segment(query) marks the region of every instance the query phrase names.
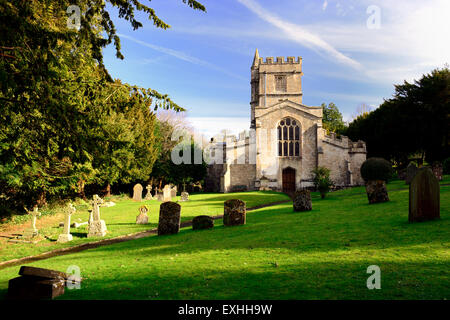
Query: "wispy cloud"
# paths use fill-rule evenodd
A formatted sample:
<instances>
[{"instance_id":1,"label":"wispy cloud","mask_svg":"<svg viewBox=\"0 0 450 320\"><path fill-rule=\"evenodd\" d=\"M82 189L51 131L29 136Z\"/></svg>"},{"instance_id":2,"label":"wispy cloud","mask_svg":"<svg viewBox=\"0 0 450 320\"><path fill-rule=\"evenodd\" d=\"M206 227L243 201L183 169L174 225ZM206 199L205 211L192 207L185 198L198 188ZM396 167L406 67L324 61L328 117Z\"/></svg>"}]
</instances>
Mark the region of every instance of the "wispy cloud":
<instances>
[{"instance_id":1,"label":"wispy cloud","mask_svg":"<svg viewBox=\"0 0 450 320\"><path fill-rule=\"evenodd\" d=\"M326 42L317 35L310 32L303 27L302 26L285 21L268 11L252 0L237 0L262 19L284 32L286 36L292 40L310 48L322 55L330 56L340 62L356 69L361 69L361 64L353 59L345 55Z\"/></svg>"},{"instance_id":2,"label":"wispy cloud","mask_svg":"<svg viewBox=\"0 0 450 320\"><path fill-rule=\"evenodd\" d=\"M146 42L140 40L133 37L122 34L118 34L120 37L131 41L154 50L171 56L189 63L199 65L225 74L229 76L240 80L247 81L247 79L239 75L232 73L225 69L206 61L189 55L181 51L176 50L156 45Z\"/></svg>"},{"instance_id":3,"label":"wispy cloud","mask_svg":"<svg viewBox=\"0 0 450 320\"><path fill-rule=\"evenodd\" d=\"M325 11L328 5L328 1L326 0L323 2L322 9L323 10Z\"/></svg>"}]
</instances>

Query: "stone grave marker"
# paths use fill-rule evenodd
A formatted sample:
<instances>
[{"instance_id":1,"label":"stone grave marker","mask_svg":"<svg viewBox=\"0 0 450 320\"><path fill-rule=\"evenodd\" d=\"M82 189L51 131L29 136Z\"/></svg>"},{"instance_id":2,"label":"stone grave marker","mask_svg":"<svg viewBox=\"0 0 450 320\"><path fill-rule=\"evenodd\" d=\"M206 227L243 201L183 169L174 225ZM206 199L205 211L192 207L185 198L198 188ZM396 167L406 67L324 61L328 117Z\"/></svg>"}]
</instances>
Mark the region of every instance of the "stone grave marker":
<instances>
[{"instance_id":1,"label":"stone grave marker","mask_svg":"<svg viewBox=\"0 0 450 320\"><path fill-rule=\"evenodd\" d=\"M180 200L181 201L188 201L189 199L189 193L185 191L183 191L182 193L181 191Z\"/></svg>"},{"instance_id":2,"label":"stone grave marker","mask_svg":"<svg viewBox=\"0 0 450 320\"><path fill-rule=\"evenodd\" d=\"M38 211L38 205L34 206L32 211L30 211L25 208L26 212L32 216L31 224L31 228L27 229L24 234L23 237L26 238L32 238L38 235L38 230L36 227L36 218L42 214Z\"/></svg>"},{"instance_id":3,"label":"stone grave marker","mask_svg":"<svg viewBox=\"0 0 450 320\"><path fill-rule=\"evenodd\" d=\"M406 184L410 184L412 180L417 173L418 169L416 165L414 163L410 162L407 167L406 170L406 175L405 182Z\"/></svg>"},{"instance_id":4,"label":"stone grave marker","mask_svg":"<svg viewBox=\"0 0 450 320\"><path fill-rule=\"evenodd\" d=\"M223 222L224 226L229 226L244 225L246 222L246 205L244 201L237 199L231 199L224 202L224 211Z\"/></svg>"},{"instance_id":5,"label":"stone grave marker","mask_svg":"<svg viewBox=\"0 0 450 320\"><path fill-rule=\"evenodd\" d=\"M107 230L106 225L104 220L101 220L100 215L100 206L103 202L103 198L102 200L98 195L94 195L93 197L92 206L93 204L92 213L92 219L89 223L88 233L87 237L103 236L106 235Z\"/></svg>"},{"instance_id":6,"label":"stone grave marker","mask_svg":"<svg viewBox=\"0 0 450 320\"><path fill-rule=\"evenodd\" d=\"M149 218L147 214L149 210L147 206L141 206L139 209L140 214L136 217L136 224L148 224L148 222Z\"/></svg>"},{"instance_id":7,"label":"stone grave marker","mask_svg":"<svg viewBox=\"0 0 450 320\"><path fill-rule=\"evenodd\" d=\"M212 217L211 216L203 215L199 215L201 216L196 216L192 221L192 226L193 230L208 229L213 228L214 226L214 221Z\"/></svg>"},{"instance_id":8,"label":"stone grave marker","mask_svg":"<svg viewBox=\"0 0 450 320\"><path fill-rule=\"evenodd\" d=\"M438 180L429 168L421 168L412 181L409 188L409 222L418 222L432 220L440 218L440 188Z\"/></svg>"},{"instance_id":9,"label":"stone grave marker","mask_svg":"<svg viewBox=\"0 0 450 320\"><path fill-rule=\"evenodd\" d=\"M163 202L160 206L159 220L158 229L158 235L175 234L179 232L180 227L180 223L181 215L180 217L181 210L181 206L177 203L169 201L167 202Z\"/></svg>"},{"instance_id":10,"label":"stone grave marker","mask_svg":"<svg viewBox=\"0 0 450 320\"><path fill-rule=\"evenodd\" d=\"M73 238L71 234L70 233L70 225L71 215L76 212L76 210L72 203L69 203L65 209L65 217L63 233L59 235L57 242L60 243L64 243L73 240Z\"/></svg>"},{"instance_id":11,"label":"stone grave marker","mask_svg":"<svg viewBox=\"0 0 450 320\"><path fill-rule=\"evenodd\" d=\"M171 198L175 198L177 195L177 186L173 186L171 189Z\"/></svg>"},{"instance_id":12,"label":"stone grave marker","mask_svg":"<svg viewBox=\"0 0 450 320\"><path fill-rule=\"evenodd\" d=\"M62 272L40 268L25 266L21 266L19 273L20 276L9 280L8 289L8 299L19 300L52 299L63 294L65 288L66 282L70 279L70 275Z\"/></svg>"},{"instance_id":13,"label":"stone grave marker","mask_svg":"<svg viewBox=\"0 0 450 320\"><path fill-rule=\"evenodd\" d=\"M163 202L167 202L172 200L171 193L171 189L169 185L165 185L163 189Z\"/></svg>"},{"instance_id":14,"label":"stone grave marker","mask_svg":"<svg viewBox=\"0 0 450 320\"><path fill-rule=\"evenodd\" d=\"M142 201L142 195L143 189L142 185L138 183L133 188L133 200L136 201Z\"/></svg>"},{"instance_id":15,"label":"stone grave marker","mask_svg":"<svg viewBox=\"0 0 450 320\"><path fill-rule=\"evenodd\" d=\"M147 185L146 190L147 188L147 194L146 192L145 200L153 200L152 194L151 193L152 187L151 185Z\"/></svg>"},{"instance_id":16,"label":"stone grave marker","mask_svg":"<svg viewBox=\"0 0 450 320\"><path fill-rule=\"evenodd\" d=\"M296 212L308 211L312 210L312 204L310 192L310 191L305 189L303 190L298 190L294 193L293 204L293 210Z\"/></svg>"}]
</instances>

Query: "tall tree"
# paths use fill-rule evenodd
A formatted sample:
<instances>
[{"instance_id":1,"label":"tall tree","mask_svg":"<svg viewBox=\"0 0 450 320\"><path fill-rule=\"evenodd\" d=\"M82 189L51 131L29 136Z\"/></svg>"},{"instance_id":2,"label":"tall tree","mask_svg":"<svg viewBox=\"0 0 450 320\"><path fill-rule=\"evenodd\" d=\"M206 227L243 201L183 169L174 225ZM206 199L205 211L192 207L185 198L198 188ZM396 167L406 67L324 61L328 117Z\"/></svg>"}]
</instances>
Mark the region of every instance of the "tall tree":
<instances>
[{"instance_id":1,"label":"tall tree","mask_svg":"<svg viewBox=\"0 0 450 320\"><path fill-rule=\"evenodd\" d=\"M343 117L337 106L332 102L327 105L324 103L322 103L323 113L323 117L322 122L324 130L325 128L329 132L334 132L340 134L344 133L346 127L344 122Z\"/></svg>"}]
</instances>

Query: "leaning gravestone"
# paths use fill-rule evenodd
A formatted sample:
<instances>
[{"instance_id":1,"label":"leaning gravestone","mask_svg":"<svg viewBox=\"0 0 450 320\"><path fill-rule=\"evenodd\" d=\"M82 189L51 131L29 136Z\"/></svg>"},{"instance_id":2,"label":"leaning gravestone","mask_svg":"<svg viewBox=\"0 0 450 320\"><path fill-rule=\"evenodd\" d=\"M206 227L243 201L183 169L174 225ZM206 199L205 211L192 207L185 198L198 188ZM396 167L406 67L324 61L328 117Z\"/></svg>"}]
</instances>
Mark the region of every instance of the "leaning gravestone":
<instances>
[{"instance_id":1,"label":"leaning gravestone","mask_svg":"<svg viewBox=\"0 0 450 320\"><path fill-rule=\"evenodd\" d=\"M100 215L100 206L103 202L103 198L102 200L98 195L94 195L92 205L93 203L92 216L92 220L89 222L88 233L87 237L104 236L106 235L107 230L106 225L104 220L101 220Z\"/></svg>"},{"instance_id":2,"label":"leaning gravestone","mask_svg":"<svg viewBox=\"0 0 450 320\"><path fill-rule=\"evenodd\" d=\"M169 201L161 204L160 207L159 219L158 230L158 235L162 235L175 234L179 232L180 226L180 218L181 206L177 203Z\"/></svg>"},{"instance_id":3,"label":"leaning gravestone","mask_svg":"<svg viewBox=\"0 0 450 320\"><path fill-rule=\"evenodd\" d=\"M299 190L295 192L293 200L293 208L295 212L308 211L312 210L312 204L310 192L309 190Z\"/></svg>"},{"instance_id":4,"label":"leaning gravestone","mask_svg":"<svg viewBox=\"0 0 450 320\"><path fill-rule=\"evenodd\" d=\"M405 182L406 184L410 184L414 177L417 173L418 169L416 165L412 162L408 164L406 171L406 175Z\"/></svg>"},{"instance_id":5,"label":"leaning gravestone","mask_svg":"<svg viewBox=\"0 0 450 320\"><path fill-rule=\"evenodd\" d=\"M169 185L165 185L163 189L163 202L167 202L172 200L171 193L171 187Z\"/></svg>"},{"instance_id":6,"label":"leaning gravestone","mask_svg":"<svg viewBox=\"0 0 450 320\"><path fill-rule=\"evenodd\" d=\"M192 226L193 230L208 229L213 228L214 226L214 221L212 217L210 216L204 215L200 215L202 216L196 216L192 221Z\"/></svg>"},{"instance_id":7,"label":"leaning gravestone","mask_svg":"<svg viewBox=\"0 0 450 320\"><path fill-rule=\"evenodd\" d=\"M189 199L189 193L184 191L182 193L181 191L180 201L188 201Z\"/></svg>"},{"instance_id":8,"label":"leaning gravestone","mask_svg":"<svg viewBox=\"0 0 450 320\"><path fill-rule=\"evenodd\" d=\"M437 179L429 168L421 168L412 181L409 188L409 222L418 222L432 220L440 218L440 190L439 183Z\"/></svg>"},{"instance_id":9,"label":"leaning gravestone","mask_svg":"<svg viewBox=\"0 0 450 320\"><path fill-rule=\"evenodd\" d=\"M389 201L388 193L387 191L386 182L382 180L369 180L365 185L369 203L370 204L385 202Z\"/></svg>"},{"instance_id":10,"label":"leaning gravestone","mask_svg":"<svg viewBox=\"0 0 450 320\"><path fill-rule=\"evenodd\" d=\"M143 188L141 184L136 184L133 188L133 200L136 201L142 201L142 194Z\"/></svg>"},{"instance_id":11,"label":"leaning gravestone","mask_svg":"<svg viewBox=\"0 0 450 320\"><path fill-rule=\"evenodd\" d=\"M8 299L18 300L52 299L63 294L66 283L71 277L70 275L62 272L40 268L25 266L21 266L19 273L20 276L9 280L8 291Z\"/></svg>"},{"instance_id":12,"label":"leaning gravestone","mask_svg":"<svg viewBox=\"0 0 450 320\"><path fill-rule=\"evenodd\" d=\"M246 222L246 206L244 201L237 199L231 199L224 202L224 211L223 222L224 226L229 226L244 225Z\"/></svg>"},{"instance_id":13,"label":"leaning gravestone","mask_svg":"<svg viewBox=\"0 0 450 320\"><path fill-rule=\"evenodd\" d=\"M136 224L148 224L148 221L149 219L147 214L149 210L147 206L141 206L139 209L140 214L136 217Z\"/></svg>"},{"instance_id":14,"label":"leaning gravestone","mask_svg":"<svg viewBox=\"0 0 450 320\"><path fill-rule=\"evenodd\" d=\"M433 173L440 182L442 180L443 172L443 168L442 163L436 162L434 164L433 162L432 169Z\"/></svg>"}]
</instances>

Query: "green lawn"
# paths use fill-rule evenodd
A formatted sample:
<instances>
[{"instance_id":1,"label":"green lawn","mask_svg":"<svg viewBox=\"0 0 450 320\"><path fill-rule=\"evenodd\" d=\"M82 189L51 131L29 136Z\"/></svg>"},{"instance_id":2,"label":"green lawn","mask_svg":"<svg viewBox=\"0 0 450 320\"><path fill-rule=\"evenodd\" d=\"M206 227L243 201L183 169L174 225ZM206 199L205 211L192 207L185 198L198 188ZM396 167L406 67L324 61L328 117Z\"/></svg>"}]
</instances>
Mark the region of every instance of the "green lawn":
<instances>
[{"instance_id":1,"label":"green lawn","mask_svg":"<svg viewBox=\"0 0 450 320\"><path fill-rule=\"evenodd\" d=\"M156 228L158 223L160 202L156 200L152 200L137 202L130 200L126 197L115 197L116 205L112 207L101 208L101 218L106 222L108 233L104 238L109 238L138 232ZM179 202L181 206L181 220L184 221L190 220L196 216L201 215L216 215L223 214L223 202L232 198L238 198L243 200L247 203L247 207L252 207L273 202L290 199L284 193L265 191L254 192L219 194L194 194L190 196L190 201L186 202ZM53 221L44 227L38 228L43 240L36 244L7 242L4 237L0 243L0 261L5 261L26 256L35 255L40 253L102 239L101 237L91 238L87 238L87 224L77 228L71 228L71 233L74 240L68 243L63 244L55 243L63 229L57 225L64 220L62 216L58 221ZM76 222L88 221L89 214L87 210L90 208L90 204L80 204L76 206L77 212L72 216L71 221ZM149 224L145 225L136 225L136 217L139 213L138 208L143 205L149 206ZM25 227L28 228L30 223L29 221ZM179 200L178 196L173 202Z\"/></svg>"},{"instance_id":2,"label":"green lawn","mask_svg":"<svg viewBox=\"0 0 450 320\"><path fill-rule=\"evenodd\" d=\"M79 290L69 290L58 299L445 299L450 297L450 186L441 186L441 220L412 224L408 223L408 189L393 191L405 185L398 182L389 185L391 202L368 205L366 195L358 192L358 188L339 191L328 195L323 201L317 194L313 194L313 211L293 213L291 203L259 209L248 213L246 226L224 228L219 219L212 230L193 231L189 228L183 228L178 235L149 237L31 263L30 265L64 271L71 265L79 266L84 279ZM371 265L378 265L381 269L381 290L368 290L366 286L367 268ZM0 294L6 294L8 279L15 277L19 270L17 266L3 269L0 276ZM194 215L202 214L200 202ZM210 195L209 202L219 195Z\"/></svg>"}]
</instances>

